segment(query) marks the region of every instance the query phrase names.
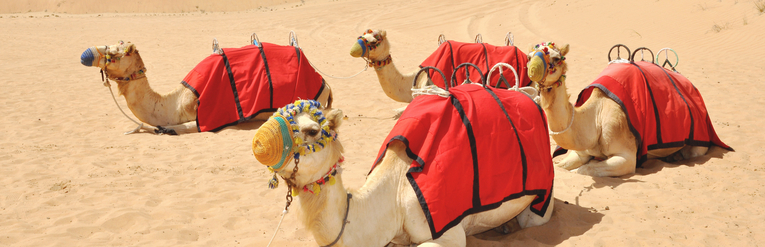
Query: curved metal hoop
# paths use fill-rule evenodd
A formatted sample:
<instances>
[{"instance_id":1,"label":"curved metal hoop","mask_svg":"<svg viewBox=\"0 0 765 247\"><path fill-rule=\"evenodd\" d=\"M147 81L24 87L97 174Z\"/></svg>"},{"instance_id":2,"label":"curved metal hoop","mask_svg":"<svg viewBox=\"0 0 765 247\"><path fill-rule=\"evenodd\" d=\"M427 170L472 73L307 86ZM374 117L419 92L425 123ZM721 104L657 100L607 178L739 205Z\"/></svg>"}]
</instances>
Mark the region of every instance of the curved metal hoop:
<instances>
[{"instance_id":1,"label":"curved metal hoop","mask_svg":"<svg viewBox=\"0 0 765 247\"><path fill-rule=\"evenodd\" d=\"M457 74L460 68L465 67L466 75L466 80L470 81L469 74L467 66L471 66L475 68L478 72L481 77L481 84L485 87L487 83L487 80L483 73L477 65L470 63L463 63L461 64L455 68L451 78L450 84L455 83L456 78L456 74ZM459 84L455 84L453 85L457 85Z\"/></svg>"},{"instance_id":2,"label":"curved metal hoop","mask_svg":"<svg viewBox=\"0 0 765 247\"><path fill-rule=\"evenodd\" d=\"M258 37L254 31L251 35L250 44L257 46L260 46L260 42Z\"/></svg>"},{"instance_id":3,"label":"curved metal hoop","mask_svg":"<svg viewBox=\"0 0 765 247\"><path fill-rule=\"evenodd\" d=\"M510 65L506 63L496 63L492 68L487 75L487 80L490 79L492 74L495 70L495 69L499 68L500 77L502 76L503 70L502 72L502 67L507 67L511 69L512 70L515 77L515 84L512 88L513 89L517 91L519 86L519 77L517 72L515 68ZM511 88L508 84L507 80L503 80L508 89L510 89ZM499 87L500 80L499 79L494 87L496 88ZM484 83L484 87L490 86L490 82Z\"/></svg>"},{"instance_id":4,"label":"curved metal hoop","mask_svg":"<svg viewBox=\"0 0 765 247\"><path fill-rule=\"evenodd\" d=\"M475 38L475 43L483 43L482 39L482 35L481 34L477 34Z\"/></svg>"},{"instance_id":5,"label":"curved metal hoop","mask_svg":"<svg viewBox=\"0 0 765 247\"><path fill-rule=\"evenodd\" d=\"M289 34L289 45L292 46L299 48L300 48L298 44L298 40L294 31L291 30Z\"/></svg>"},{"instance_id":6,"label":"curved metal hoop","mask_svg":"<svg viewBox=\"0 0 765 247\"><path fill-rule=\"evenodd\" d=\"M447 92L449 90L448 86L446 82L446 78L443 72L439 69L435 67L431 66L427 66L422 68L415 74L415 76L413 82L413 88L416 86L418 78L422 72L429 70L434 70L438 72L442 77L445 83L445 88Z\"/></svg>"},{"instance_id":7,"label":"curved metal hoop","mask_svg":"<svg viewBox=\"0 0 765 247\"><path fill-rule=\"evenodd\" d=\"M649 48L645 47L638 47L631 55L633 63L638 51L641 51L646 50L650 52L652 57L650 58L652 59L648 60L649 62L653 63L653 62L655 58L654 54ZM641 52L641 61L646 61L644 58L644 52Z\"/></svg>"},{"instance_id":8,"label":"curved metal hoop","mask_svg":"<svg viewBox=\"0 0 765 247\"><path fill-rule=\"evenodd\" d=\"M508 46L514 46L514 35L510 32L509 31L506 35L505 40L505 45Z\"/></svg>"},{"instance_id":9,"label":"curved metal hoop","mask_svg":"<svg viewBox=\"0 0 765 247\"><path fill-rule=\"evenodd\" d=\"M438 38L438 44L439 46L445 42L446 42L446 39L444 34L440 34Z\"/></svg>"},{"instance_id":10,"label":"curved metal hoop","mask_svg":"<svg viewBox=\"0 0 765 247\"><path fill-rule=\"evenodd\" d=\"M631 52L629 48L626 46L622 44L619 44L615 45L609 50L608 55L608 62L610 62L615 61L611 59L611 54L614 48L617 48L617 54L617 59L621 59L620 54L620 49L618 49L618 47L624 47L627 51L628 58L625 60L632 60L630 56Z\"/></svg>"},{"instance_id":11,"label":"curved metal hoop","mask_svg":"<svg viewBox=\"0 0 765 247\"><path fill-rule=\"evenodd\" d=\"M668 47L664 48L662 48L656 55L656 64L659 64L659 59L660 55L664 50L665 54L665 61L660 65L663 67L668 64L669 64L671 68L675 71L676 66L679 64L679 57L676 51ZM676 58L676 62L674 65L669 61L668 56L668 51L672 51L675 54Z\"/></svg>"}]
</instances>

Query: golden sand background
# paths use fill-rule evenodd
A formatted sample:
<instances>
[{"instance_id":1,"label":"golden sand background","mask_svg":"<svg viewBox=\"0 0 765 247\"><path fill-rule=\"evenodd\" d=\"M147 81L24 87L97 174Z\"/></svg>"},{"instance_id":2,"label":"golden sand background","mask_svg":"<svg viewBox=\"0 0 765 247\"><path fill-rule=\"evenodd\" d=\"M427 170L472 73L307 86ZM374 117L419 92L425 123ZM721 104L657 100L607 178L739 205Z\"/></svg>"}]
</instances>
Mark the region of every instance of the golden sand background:
<instances>
[{"instance_id":1,"label":"golden sand background","mask_svg":"<svg viewBox=\"0 0 765 247\"><path fill-rule=\"evenodd\" d=\"M274 231L284 204L284 189L268 190L268 172L251 155L250 142L258 123L235 126L218 132L165 137L146 133L122 135L135 126L117 110L96 69L80 65L79 56L87 47L129 41L135 43L148 67L148 77L154 89L162 94L175 88L190 69L210 53L212 39L217 37L222 47L244 47L254 31L261 41L287 45L289 30L294 30L307 57L322 72L336 76L349 76L363 69L364 63L347 55L352 44L365 29L387 29L394 63L403 73L411 73L437 46L437 35L468 43L480 32L485 43L502 44L507 31L514 33L516 45L524 49L543 40L570 44L568 83L571 99L606 67L608 49L619 42L633 49L644 45L655 51L670 46L680 54L679 70L702 92L718 135L737 152L713 149L708 156L680 163L648 162L633 175L615 178L591 178L556 169L554 215L550 223L504 236L488 233L468 238L468 246L756 246L765 244L764 188L765 174L764 92L765 18L752 0L601 1L587 0L492 1L424 0L362 1L358 0L256 1L195 1L161 0L94 1L28 0L0 3L0 197L0 245L17 246L265 246ZM391 109L404 106L385 97L371 69L352 79L339 80L325 77L335 90L336 104L348 117L339 135L346 148L345 178L347 187L360 187L384 138L395 123ZM288 214L276 239L275 246L316 246L314 240L293 214ZM124 109L125 99L117 98Z\"/></svg>"}]
</instances>

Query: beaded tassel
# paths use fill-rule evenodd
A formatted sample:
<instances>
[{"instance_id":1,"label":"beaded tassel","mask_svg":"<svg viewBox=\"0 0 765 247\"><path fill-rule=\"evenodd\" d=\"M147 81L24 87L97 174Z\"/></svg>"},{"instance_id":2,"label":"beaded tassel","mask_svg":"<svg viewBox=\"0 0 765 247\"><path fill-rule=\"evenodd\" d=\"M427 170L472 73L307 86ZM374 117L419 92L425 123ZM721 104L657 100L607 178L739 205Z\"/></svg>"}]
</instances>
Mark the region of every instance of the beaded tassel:
<instances>
[{"instance_id":1,"label":"beaded tassel","mask_svg":"<svg viewBox=\"0 0 765 247\"><path fill-rule=\"evenodd\" d=\"M278 179L275 173L274 173L273 177L268 181L268 187L271 189L276 189L278 187L279 183Z\"/></svg>"}]
</instances>

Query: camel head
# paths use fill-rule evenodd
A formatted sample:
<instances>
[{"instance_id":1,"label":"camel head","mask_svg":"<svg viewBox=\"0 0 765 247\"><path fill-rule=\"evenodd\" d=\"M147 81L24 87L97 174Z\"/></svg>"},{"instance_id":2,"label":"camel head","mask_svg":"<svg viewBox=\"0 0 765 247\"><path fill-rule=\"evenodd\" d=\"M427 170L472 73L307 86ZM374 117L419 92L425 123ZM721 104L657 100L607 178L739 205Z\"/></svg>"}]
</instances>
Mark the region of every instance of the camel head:
<instances>
[{"instance_id":1,"label":"camel head","mask_svg":"<svg viewBox=\"0 0 765 247\"><path fill-rule=\"evenodd\" d=\"M359 37L352 47L350 53L351 57L362 57L367 58L371 61L380 61L385 59L389 54L389 43L386 38L387 34L385 30L380 30L374 31L369 29Z\"/></svg>"},{"instance_id":2,"label":"camel head","mask_svg":"<svg viewBox=\"0 0 765 247\"><path fill-rule=\"evenodd\" d=\"M342 159L343 147L337 139L337 129L341 123L343 114L340 109L328 109L320 110L321 106L319 102L306 100L300 100L281 108L258 129L252 142L253 154L259 162L275 173L274 180L269 182L269 187L274 188L278 185L275 174L280 175L292 190L293 195L297 195L299 191L309 190L313 193L318 193L325 182L334 183L334 176Z\"/></svg>"},{"instance_id":3,"label":"camel head","mask_svg":"<svg viewBox=\"0 0 765 247\"><path fill-rule=\"evenodd\" d=\"M537 83L540 93L545 93L549 92L554 88L560 86L565 82L565 74L567 70L567 64L565 61L565 56L569 50L569 45L567 44L560 47L556 46L554 42L543 42L543 43L532 46L528 55L529 61L527 65L529 78L533 81Z\"/></svg>"},{"instance_id":4,"label":"camel head","mask_svg":"<svg viewBox=\"0 0 765 247\"><path fill-rule=\"evenodd\" d=\"M144 77L146 69L142 60L134 44L128 42L126 43L121 41L115 45L95 46L86 49L81 56L81 63L86 66L93 67L98 67L104 71L109 78L119 82L122 81L128 81Z\"/></svg>"}]
</instances>

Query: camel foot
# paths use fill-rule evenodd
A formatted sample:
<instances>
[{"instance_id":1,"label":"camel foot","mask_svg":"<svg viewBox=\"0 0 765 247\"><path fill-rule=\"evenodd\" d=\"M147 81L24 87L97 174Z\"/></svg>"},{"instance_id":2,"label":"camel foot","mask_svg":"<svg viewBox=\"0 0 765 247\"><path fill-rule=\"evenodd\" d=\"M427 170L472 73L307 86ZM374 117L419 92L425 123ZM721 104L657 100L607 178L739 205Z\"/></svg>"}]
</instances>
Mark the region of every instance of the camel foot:
<instances>
[{"instance_id":1,"label":"camel foot","mask_svg":"<svg viewBox=\"0 0 765 247\"><path fill-rule=\"evenodd\" d=\"M496 232L505 235L521 230L522 228L518 221L517 216L509 221L493 229Z\"/></svg>"},{"instance_id":2,"label":"camel foot","mask_svg":"<svg viewBox=\"0 0 765 247\"><path fill-rule=\"evenodd\" d=\"M178 135L175 130L162 127L163 126L155 126L158 128L154 130L155 134L159 134Z\"/></svg>"},{"instance_id":3,"label":"camel foot","mask_svg":"<svg viewBox=\"0 0 765 247\"><path fill-rule=\"evenodd\" d=\"M136 133L140 131L140 129L144 128L143 127L143 124L141 124L134 129L130 131L125 132L122 134L126 135Z\"/></svg>"},{"instance_id":4,"label":"camel foot","mask_svg":"<svg viewBox=\"0 0 765 247\"><path fill-rule=\"evenodd\" d=\"M394 114L393 119L396 120L400 118L400 117L406 109L406 105L405 107L401 107L401 108L394 109Z\"/></svg>"}]
</instances>

